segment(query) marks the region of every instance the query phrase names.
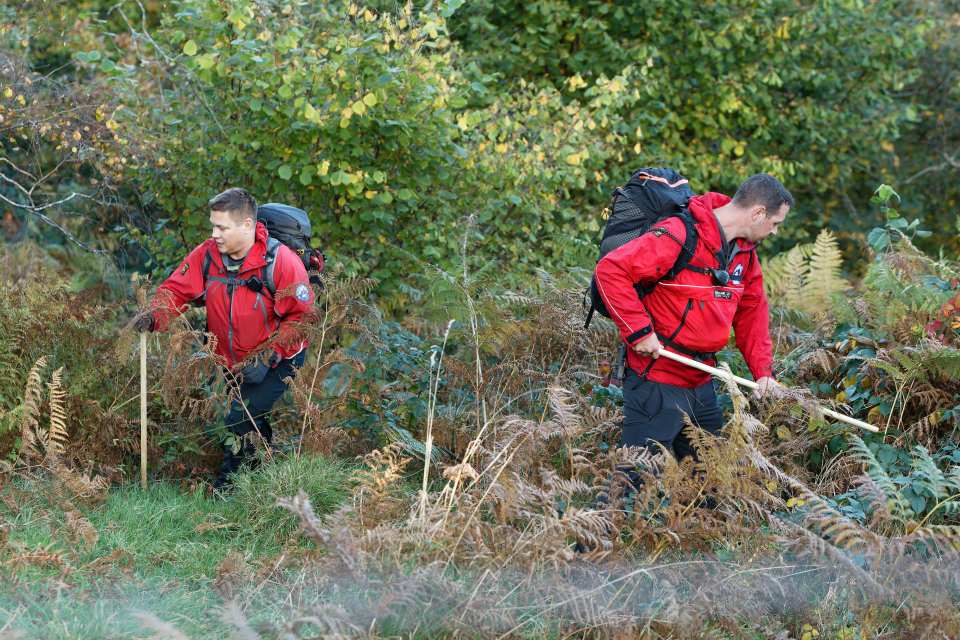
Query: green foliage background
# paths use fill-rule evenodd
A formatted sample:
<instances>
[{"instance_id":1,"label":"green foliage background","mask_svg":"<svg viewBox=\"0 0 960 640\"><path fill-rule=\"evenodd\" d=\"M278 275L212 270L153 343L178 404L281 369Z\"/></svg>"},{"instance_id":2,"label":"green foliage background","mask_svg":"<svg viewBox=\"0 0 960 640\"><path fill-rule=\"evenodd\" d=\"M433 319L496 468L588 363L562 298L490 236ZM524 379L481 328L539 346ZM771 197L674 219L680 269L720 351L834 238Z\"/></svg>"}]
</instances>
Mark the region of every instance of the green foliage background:
<instances>
[{"instance_id":1,"label":"green foliage background","mask_svg":"<svg viewBox=\"0 0 960 640\"><path fill-rule=\"evenodd\" d=\"M535 268L591 267L608 192L641 165L670 164L688 174L697 190L731 191L752 172L768 171L782 178L801 203L781 244L811 239L827 225L851 248L878 219L859 208L879 181L917 185L909 214L935 222L931 245L953 243L956 204L957 72L957 3L748 0L725 3L654 2L638 4L583 1L393 3L190 0L145 3L93 0L76 3L5 3L2 48L29 71L5 77L13 95L0 98L5 113L16 113L18 94L40 100L24 88L24 79L46 75L45 91L65 101L81 91L98 97L97 120L113 134L101 156L78 158L71 179L109 186L119 212L78 203L75 208L101 224L75 227L82 233L101 233L160 276L207 231L205 201L227 185L244 185L262 201L286 201L307 208L329 258L349 273L375 276L397 305L407 300L399 285L419 260L449 265L458 252L459 230L468 214L477 219L482 253L507 265L507 277L523 277ZM6 154L19 152L5 140Z\"/></svg>"}]
</instances>

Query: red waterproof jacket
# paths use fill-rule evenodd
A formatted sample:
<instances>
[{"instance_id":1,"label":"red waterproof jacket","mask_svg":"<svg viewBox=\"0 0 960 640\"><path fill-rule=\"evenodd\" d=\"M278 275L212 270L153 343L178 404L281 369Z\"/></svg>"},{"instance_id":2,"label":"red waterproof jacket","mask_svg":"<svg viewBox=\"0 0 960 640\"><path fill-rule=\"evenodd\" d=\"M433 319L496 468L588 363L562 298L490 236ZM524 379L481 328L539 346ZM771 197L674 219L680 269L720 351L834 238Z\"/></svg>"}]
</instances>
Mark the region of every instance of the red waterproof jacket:
<instances>
[{"instance_id":1,"label":"red waterproof jacket","mask_svg":"<svg viewBox=\"0 0 960 640\"><path fill-rule=\"evenodd\" d=\"M648 232L607 254L597 265L595 275L598 291L626 343L631 346L653 331L657 333L664 348L684 355L713 353L725 347L733 328L736 341L755 379L772 375L772 345L769 333L768 303L763 289L762 272L754 245L742 239L736 239L736 252L727 269L731 279L726 286L717 286L710 275L684 269L671 280L660 280L675 264L686 236L686 228L681 218L673 217L656 224ZM713 210L730 202L729 196L711 192L691 199L688 206L699 237L690 266L717 269L722 243L720 227ZM709 374L662 357L653 362L629 348L627 365L639 374L646 372L649 380L685 387L699 386L711 379ZM654 288L640 299L634 283ZM715 360L701 355L702 360L713 366Z\"/></svg>"},{"instance_id":2,"label":"red waterproof jacket","mask_svg":"<svg viewBox=\"0 0 960 640\"><path fill-rule=\"evenodd\" d=\"M274 265L275 298L265 287L258 293L244 285L234 286L232 292L226 283L218 280L227 275L222 258L214 240L210 238L196 247L159 287L152 303L156 330L164 331L174 317L184 312L190 303L205 303L207 314L207 329L217 337L216 351L231 367L245 358L278 332L277 341L271 346L284 358L291 357L307 346L295 328L311 307L314 298L303 263L293 251L283 244L278 245ZM237 277L243 279L256 276L263 280L268 236L265 226L258 221L255 232L255 243L245 258ZM204 277L204 255L209 255L208 279Z\"/></svg>"}]
</instances>

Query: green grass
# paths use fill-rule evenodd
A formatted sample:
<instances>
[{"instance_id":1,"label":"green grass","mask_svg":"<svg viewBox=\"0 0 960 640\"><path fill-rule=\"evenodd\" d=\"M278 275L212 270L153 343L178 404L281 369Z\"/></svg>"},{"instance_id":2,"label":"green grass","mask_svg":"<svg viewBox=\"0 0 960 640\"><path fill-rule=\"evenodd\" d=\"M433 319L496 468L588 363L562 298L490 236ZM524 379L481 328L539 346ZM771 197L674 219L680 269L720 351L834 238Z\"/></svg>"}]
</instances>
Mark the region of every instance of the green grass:
<instances>
[{"instance_id":1,"label":"green grass","mask_svg":"<svg viewBox=\"0 0 960 640\"><path fill-rule=\"evenodd\" d=\"M309 457L300 459L281 459L236 477L235 490L224 499L197 492L185 493L166 481L154 483L145 492L134 483L112 489L105 503L81 510L100 535L95 547L87 549L72 544L63 512L48 500L52 480L19 481L13 488L19 504L17 514L0 502L0 522L5 526L11 545L0 546L0 630L11 620L9 628L32 638L68 639L141 638L149 635L132 613L146 610L192 637L230 637L216 612L224 603L214 588L218 567L232 551L254 568L277 554L296 532L297 524L292 514L274 506L276 496L294 495L300 487L309 494L317 514L329 513L349 494L352 464L336 459ZM51 546L64 557L66 571L59 567L17 566L9 564L18 544L29 549Z\"/></svg>"}]
</instances>

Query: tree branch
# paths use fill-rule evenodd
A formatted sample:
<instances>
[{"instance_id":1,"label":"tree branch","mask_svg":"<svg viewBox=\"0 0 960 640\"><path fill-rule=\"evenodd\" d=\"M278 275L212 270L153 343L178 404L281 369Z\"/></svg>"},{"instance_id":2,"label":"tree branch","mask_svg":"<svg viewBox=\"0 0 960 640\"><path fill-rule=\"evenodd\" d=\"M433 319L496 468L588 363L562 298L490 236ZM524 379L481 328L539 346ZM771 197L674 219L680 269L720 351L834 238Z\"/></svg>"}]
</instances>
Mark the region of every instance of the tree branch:
<instances>
[{"instance_id":1,"label":"tree branch","mask_svg":"<svg viewBox=\"0 0 960 640\"><path fill-rule=\"evenodd\" d=\"M931 173L942 171L949 168L960 168L960 159L957 158L960 156L960 150L951 155L943 151L942 156L945 161L925 168L905 180L903 184L910 184L924 175Z\"/></svg>"},{"instance_id":2,"label":"tree branch","mask_svg":"<svg viewBox=\"0 0 960 640\"><path fill-rule=\"evenodd\" d=\"M89 246L51 218L42 212L47 209L59 206L76 198L82 198L97 201L94 197L82 193L72 192L67 196L57 201L38 206L34 204L29 195L32 189L28 191L21 185L0 172L0 177L3 181L11 184L27 194L31 202L27 204L13 201L0 192L0 200L14 207L25 210L34 215L46 224L58 230L69 240L81 248L91 253L105 255L108 251Z\"/></svg>"}]
</instances>

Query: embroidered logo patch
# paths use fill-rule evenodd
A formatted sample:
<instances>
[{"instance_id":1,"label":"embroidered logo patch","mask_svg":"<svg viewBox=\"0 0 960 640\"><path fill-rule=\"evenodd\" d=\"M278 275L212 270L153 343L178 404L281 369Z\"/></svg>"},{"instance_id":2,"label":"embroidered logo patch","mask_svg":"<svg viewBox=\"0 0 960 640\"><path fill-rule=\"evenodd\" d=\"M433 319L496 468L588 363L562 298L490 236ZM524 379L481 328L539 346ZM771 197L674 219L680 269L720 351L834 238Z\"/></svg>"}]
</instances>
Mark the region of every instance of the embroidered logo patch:
<instances>
[{"instance_id":1,"label":"embroidered logo patch","mask_svg":"<svg viewBox=\"0 0 960 640\"><path fill-rule=\"evenodd\" d=\"M189 263L185 262L184 262L180 270L180 275L185 275L189 269Z\"/></svg>"},{"instance_id":2,"label":"embroidered logo patch","mask_svg":"<svg viewBox=\"0 0 960 640\"><path fill-rule=\"evenodd\" d=\"M742 282L743 274L744 269L742 264L736 266L736 267L731 274L731 282L735 284L739 284Z\"/></svg>"},{"instance_id":3,"label":"embroidered logo patch","mask_svg":"<svg viewBox=\"0 0 960 640\"><path fill-rule=\"evenodd\" d=\"M301 284L297 286L295 292L295 296L299 301L304 302L308 302L310 299L310 290L305 284Z\"/></svg>"},{"instance_id":4,"label":"embroidered logo patch","mask_svg":"<svg viewBox=\"0 0 960 640\"><path fill-rule=\"evenodd\" d=\"M714 297L718 299L723 299L728 300L732 299L732 292L724 290L714 290Z\"/></svg>"}]
</instances>

